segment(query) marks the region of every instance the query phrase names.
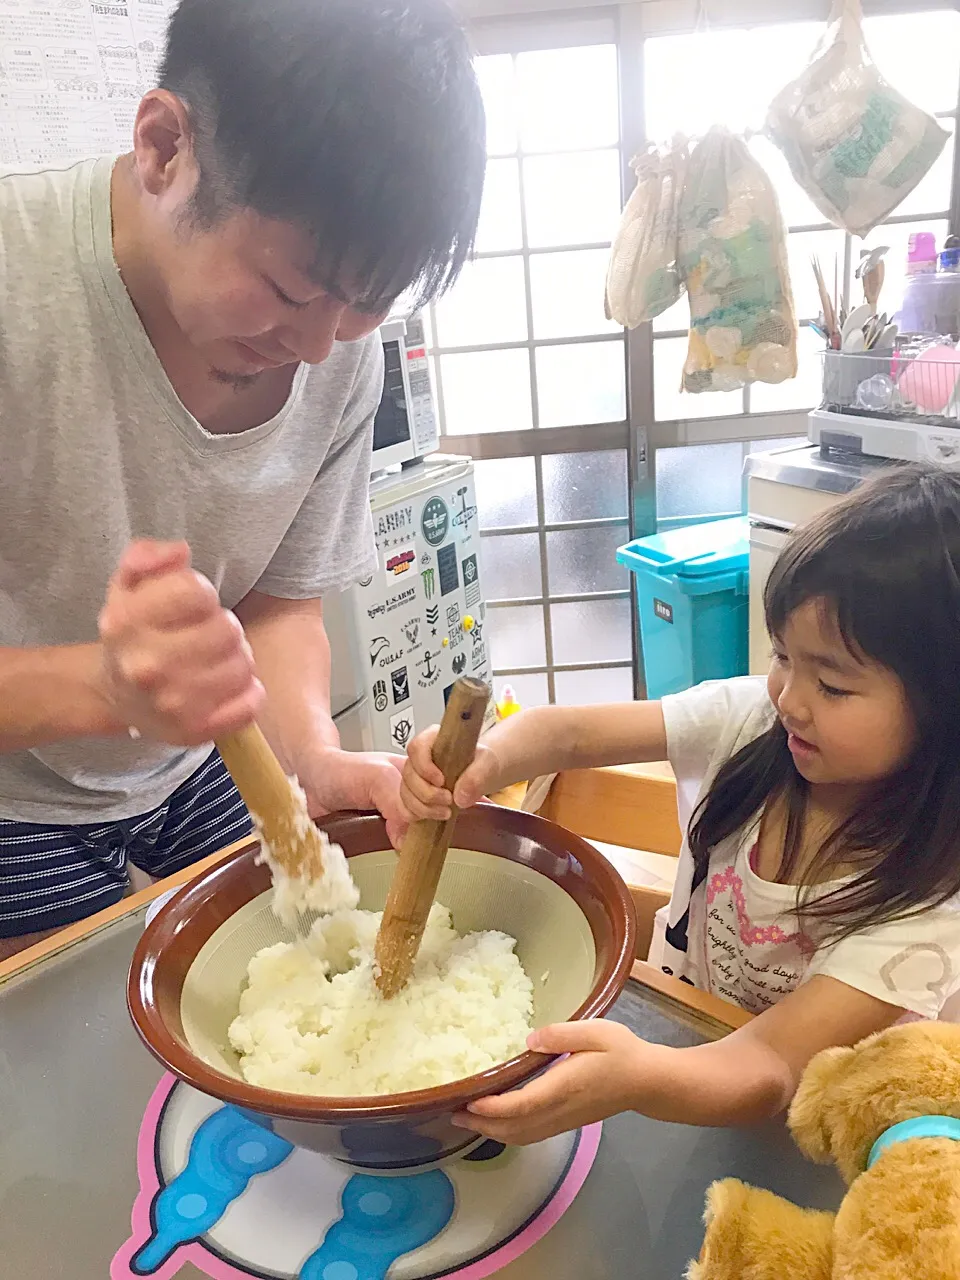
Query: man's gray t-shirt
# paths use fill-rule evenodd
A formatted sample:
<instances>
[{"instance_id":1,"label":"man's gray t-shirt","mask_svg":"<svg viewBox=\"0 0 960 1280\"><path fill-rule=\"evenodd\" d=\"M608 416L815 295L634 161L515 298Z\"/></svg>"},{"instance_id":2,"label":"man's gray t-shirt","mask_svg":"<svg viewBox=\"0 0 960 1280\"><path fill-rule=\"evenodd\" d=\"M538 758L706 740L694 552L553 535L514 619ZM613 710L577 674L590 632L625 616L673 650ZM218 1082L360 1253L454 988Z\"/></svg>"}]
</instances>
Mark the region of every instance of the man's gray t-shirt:
<instances>
[{"instance_id":1,"label":"man's gray t-shirt","mask_svg":"<svg viewBox=\"0 0 960 1280\"><path fill-rule=\"evenodd\" d=\"M373 416L382 391L382 348L376 333L356 344L338 344L322 366L299 368L285 408L266 424L235 434L212 435L181 405L140 322L113 258L110 192L113 159L107 157L58 170L0 176L0 646L28 647L93 642L108 581L128 541L141 537L188 541L196 568L213 582L225 607L232 608L253 589L279 598L312 598L347 587L372 569L374 550L368 494ZM210 746L188 751L118 737L71 741L0 756L0 818L39 823L84 824L132 817L160 805L209 755Z\"/></svg>"}]
</instances>

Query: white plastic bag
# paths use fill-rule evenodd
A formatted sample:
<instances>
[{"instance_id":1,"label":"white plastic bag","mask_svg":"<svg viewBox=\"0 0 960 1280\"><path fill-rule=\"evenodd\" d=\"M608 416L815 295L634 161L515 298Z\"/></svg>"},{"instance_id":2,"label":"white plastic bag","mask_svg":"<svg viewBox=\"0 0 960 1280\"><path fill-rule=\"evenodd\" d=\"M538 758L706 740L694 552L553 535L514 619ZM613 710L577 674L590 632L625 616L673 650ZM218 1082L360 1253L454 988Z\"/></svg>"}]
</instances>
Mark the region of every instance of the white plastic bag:
<instances>
[{"instance_id":1,"label":"white plastic bag","mask_svg":"<svg viewBox=\"0 0 960 1280\"><path fill-rule=\"evenodd\" d=\"M680 269L687 288L691 313L688 353L683 373L683 389L691 393L732 390L754 382L778 383L797 375L797 329L789 278L784 227L772 183L742 141L716 126L699 143L690 155L680 209Z\"/></svg>"},{"instance_id":2,"label":"white plastic bag","mask_svg":"<svg viewBox=\"0 0 960 1280\"><path fill-rule=\"evenodd\" d=\"M607 317L631 329L658 316L680 298L683 287L677 268L678 213L687 156L686 141L678 138L669 148L652 147L631 162L637 177L637 184L624 210L612 251L607 274L605 308Z\"/></svg>"},{"instance_id":3,"label":"white plastic bag","mask_svg":"<svg viewBox=\"0 0 960 1280\"><path fill-rule=\"evenodd\" d=\"M797 182L830 221L855 235L865 236L913 190L939 156L948 136L933 117L915 106L883 79L872 61L864 41L860 0L835 0L827 30L803 73L779 93L768 110L765 131L782 151Z\"/></svg>"}]
</instances>

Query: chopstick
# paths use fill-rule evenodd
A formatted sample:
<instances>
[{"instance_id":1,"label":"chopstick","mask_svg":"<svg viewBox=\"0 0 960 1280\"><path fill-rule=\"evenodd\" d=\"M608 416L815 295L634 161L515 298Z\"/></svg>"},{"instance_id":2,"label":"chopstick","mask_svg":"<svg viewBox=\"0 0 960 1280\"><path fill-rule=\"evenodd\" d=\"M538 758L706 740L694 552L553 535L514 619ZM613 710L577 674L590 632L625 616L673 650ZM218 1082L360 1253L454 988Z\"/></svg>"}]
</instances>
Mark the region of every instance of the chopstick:
<instances>
[{"instance_id":1,"label":"chopstick","mask_svg":"<svg viewBox=\"0 0 960 1280\"><path fill-rule=\"evenodd\" d=\"M839 328L836 307L828 292L821 266L817 257L813 256L810 261L818 287L827 338L829 345L834 348L839 347Z\"/></svg>"}]
</instances>

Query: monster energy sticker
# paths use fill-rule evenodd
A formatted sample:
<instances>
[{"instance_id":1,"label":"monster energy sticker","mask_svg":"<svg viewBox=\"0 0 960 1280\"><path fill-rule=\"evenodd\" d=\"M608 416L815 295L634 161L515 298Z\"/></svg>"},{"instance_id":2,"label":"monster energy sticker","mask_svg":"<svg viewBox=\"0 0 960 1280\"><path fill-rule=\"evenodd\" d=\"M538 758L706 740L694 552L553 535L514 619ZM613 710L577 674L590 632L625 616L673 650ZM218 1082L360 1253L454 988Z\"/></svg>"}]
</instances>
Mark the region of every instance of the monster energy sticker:
<instances>
[{"instance_id":1,"label":"monster energy sticker","mask_svg":"<svg viewBox=\"0 0 960 1280\"><path fill-rule=\"evenodd\" d=\"M439 549L437 553L437 564L441 597L446 595L459 588L459 578L456 543L452 543Z\"/></svg>"},{"instance_id":2,"label":"monster energy sticker","mask_svg":"<svg viewBox=\"0 0 960 1280\"><path fill-rule=\"evenodd\" d=\"M445 503L438 496L434 495L425 504L421 517L421 531L428 544L434 547L440 546L446 538L450 523L449 511Z\"/></svg>"},{"instance_id":3,"label":"monster energy sticker","mask_svg":"<svg viewBox=\"0 0 960 1280\"><path fill-rule=\"evenodd\" d=\"M391 679L393 703L397 705L406 701L410 698L408 668L404 666L391 672Z\"/></svg>"},{"instance_id":4,"label":"monster energy sticker","mask_svg":"<svg viewBox=\"0 0 960 1280\"><path fill-rule=\"evenodd\" d=\"M421 577L423 585L425 598L428 600L432 599L435 593L435 571L433 566L421 572Z\"/></svg>"},{"instance_id":5,"label":"monster energy sticker","mask_svg":"<svg viewBox=\"0 0 960 1280\"><path fill-rule=\"evenodd\" d=\"M417 682L420 687L425 689L434 686L440 674L440 669L437 661L440 656L440 650L433 652L428 648L416 664L418 672Z\"/></svg>"},{"instance_id":6,"label":"monster energy sticker","mask_svg":"<svg viewBox=\"0 0 960 1280\"><path fill-rule=\"evenodd\" d=\"M465 604L468 609L480 603L480 588L477 557L475 553L464 559L461 563Z\"/></svg>"},{"instance_id":7,"label":"monster energy sticker","mask_svg":"<svg viewBox=\"0 0 960 1280\"><path fill-rule=\"evenodd\" d=\"M382 680L377 680L373 686L374 702L375 707L378 712L384 712L387 708L388 704L387 689L386 683Z\"/></svg>"},{"instance_id":8,"label":"monster energy sticker","mask_svg":"<svg viewBox=\"0 0 960 1280\"><path fill-rule=\"evenodd\" d=\"M390 734L392 742L401 750L405 750L415 733L414 717L412 708L408 708L391 716L390 721Z\"/></svg>"}]
</instances>

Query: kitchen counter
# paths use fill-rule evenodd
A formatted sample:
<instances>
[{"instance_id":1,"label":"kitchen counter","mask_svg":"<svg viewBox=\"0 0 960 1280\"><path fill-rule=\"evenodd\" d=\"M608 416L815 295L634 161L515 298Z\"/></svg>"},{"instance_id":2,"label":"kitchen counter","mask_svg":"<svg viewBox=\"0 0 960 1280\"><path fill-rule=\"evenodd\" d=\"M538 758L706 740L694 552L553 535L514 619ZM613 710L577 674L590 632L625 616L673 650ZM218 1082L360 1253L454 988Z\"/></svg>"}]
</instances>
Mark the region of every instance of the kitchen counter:
<instances>
[{"instance_id":1,"label":"kitchen counter","mask_svg":"<svg viewBox=\"0 0 960 1280\"><path fill-rule=\"evenodd\" d=\"M852 492L860 484L892 465L890 460L832 450L825 450L815 444L755 453L748 456L744 464L744 474L751 489L759 482L775 483L837 496ZM754 513L748 497L748 508L752 517Z\"/></svg>"},{"instance_id":2,"label":"kitchen counter","mask_svg":"<svg viewBox=\"0 0 960 1280\"><path fill-rule=\"evenodd\" d=\"M163 891L161 884L154 893L138 896L87 927L71 929L59 943L27 953L19 969L9 962L0 971L0 1275L38 1280L107 1280L111 1258L129 1235L131 1209L137 1190L136 1145L141 1118L162 1070L141 1045L129 1021L125 1005L125 977L134 945L143 927L147 899ZM678 1280L701 1244L704 1191L714 1179L732 1174L817 1208L838 1205L842 1192L834 1172L805 1163L779 1123L749 1131L708 1130L659 1124L629 1113L606 1123L597 1162L568 1213L530 1252L498 1273L509 1280ZM716 1024L654 991L631 982L613 1016L651 1041L692 1046L716 1033ZM202 1274L188 1263L176 1275L195 1280Z\"/></svg>"}]
</instances>

